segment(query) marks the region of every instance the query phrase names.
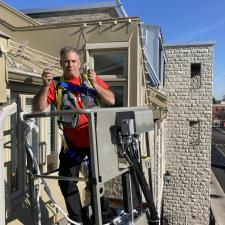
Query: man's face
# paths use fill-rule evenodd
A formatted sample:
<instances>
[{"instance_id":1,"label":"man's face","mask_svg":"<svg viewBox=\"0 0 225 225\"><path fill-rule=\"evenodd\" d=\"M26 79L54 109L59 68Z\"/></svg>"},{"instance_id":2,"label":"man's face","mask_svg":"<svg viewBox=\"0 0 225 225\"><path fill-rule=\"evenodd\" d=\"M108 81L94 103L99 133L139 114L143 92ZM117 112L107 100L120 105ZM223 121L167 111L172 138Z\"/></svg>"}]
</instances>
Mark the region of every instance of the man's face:
<instances>
[{"instance_id":1,"label":"man's face","mask_svg":"<svg viewBox=\"0 0 225 225\"><path fill-rule=\"evenodd\" d=\"M74 52L70 51L72 52L67 52L66 54L61 57L60 64L63 70L63 73L66 79L68 79L74 77L78 77L80 74L80 59L78 55Z\"/></svg>"}]
</instances>

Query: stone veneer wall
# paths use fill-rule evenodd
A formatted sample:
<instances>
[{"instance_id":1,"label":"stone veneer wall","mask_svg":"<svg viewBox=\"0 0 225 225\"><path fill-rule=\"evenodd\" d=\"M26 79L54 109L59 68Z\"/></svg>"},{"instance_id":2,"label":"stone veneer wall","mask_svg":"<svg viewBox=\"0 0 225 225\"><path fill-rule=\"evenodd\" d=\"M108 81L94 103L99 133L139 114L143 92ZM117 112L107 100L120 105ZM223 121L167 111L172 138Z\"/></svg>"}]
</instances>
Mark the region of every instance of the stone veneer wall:
<instances>
[{"instance_id":1,"label":"stone veneer wall","mask_svg":"<svg viewBox=\"0 0 225 225\"><path fill-rule=\"evenodd\" d=\"M178 224L209 225L210 199L210 180L211 158L211 140L212 94L212 73L213 51L213 44L207 44L203 44L172 46L164 46L166 62L165 67L165 91L169 100L167 121L165 125L165 140L166 162L166 168L171 174L171 181L164 185L163 201L164 221L168 219L168 224ZM191 79L191 63L201 64L201 69L200 74L195 74Z\"/></svg>"}]
</instances>

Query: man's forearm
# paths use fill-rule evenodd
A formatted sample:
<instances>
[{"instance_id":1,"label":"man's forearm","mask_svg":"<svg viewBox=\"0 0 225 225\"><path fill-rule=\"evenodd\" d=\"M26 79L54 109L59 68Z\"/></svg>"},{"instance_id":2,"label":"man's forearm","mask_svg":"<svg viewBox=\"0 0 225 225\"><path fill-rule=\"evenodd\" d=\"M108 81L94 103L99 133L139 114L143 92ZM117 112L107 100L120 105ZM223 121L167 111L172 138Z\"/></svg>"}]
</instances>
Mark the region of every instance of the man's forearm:
<instances>
[{"instance_id":1,"label":"man's forearm","mask_svg":"<svg viewBox=\"0 0 225 225\"><path fill-rule=\"evenodd\" d=\"M47 87L43 86L38 93L34 96L33 101L33 111L38 112L43 111L47 108L48 104L47 103L47 99L48 91L49 87Z\"/></svg>"},{"instance_id":2,"label":"man's forearm","mask_svg":"<svg viewBox=\"0 0 225 225\"><path fill-rule=\"evenodd\" d=\"M114 105L115 103L115 98L114 94L111 90L107 89L105 89L98 84L94 85L94 87L97 93L104 102L110 105Z\"/></svg>"}]
</instances>

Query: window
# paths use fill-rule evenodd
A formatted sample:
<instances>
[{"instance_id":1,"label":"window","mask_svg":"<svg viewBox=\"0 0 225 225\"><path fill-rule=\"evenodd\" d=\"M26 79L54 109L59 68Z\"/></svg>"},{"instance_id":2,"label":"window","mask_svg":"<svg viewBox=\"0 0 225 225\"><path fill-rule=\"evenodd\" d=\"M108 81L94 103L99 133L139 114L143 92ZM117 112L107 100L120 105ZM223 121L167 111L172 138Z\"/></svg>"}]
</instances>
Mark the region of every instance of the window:
<instances>
[{"instance_id":1,"label":"window","mask_svg":"<svg viewBox=\"0 0 225 225\"><path fill-rule=\"evenodd\" d=\"M94 66L96 71L98 75L111 75L124 76L124 65L125 57L123 53L119 53L103 52L99 53L95 52L94 54L93 52Z\"/></svg>"},{"instance_id":2,"label":"window","mask_svg":"<svg viewBox=\"0 0 225 225\"><path fill-rule=\"evenodd\" d=\"M105 80L118 79L122 78L123 79L127 77L127 51L125 50L92 50L94 51L90 51L90 67L94 68L97 74Z\"/></svg>"},{"instance_id":3,"label":"window","mask_svg":"<svg viewBox=\"0 0 225 225\"><path fill-rule=\"evenodd\" d=\"M89 44L87 45L86 56L87 56L86 61L89 64L90 68L94 68L97 74L106 82L110 85L110 89L115 93L115 99L116 101L114 107L119 107L127 105L127 96L128 64L128 43L124 42L118 42L113 43L101 43Z\"/></svg>"},{"instance_id":4,"label":"window","mask_svg":"<svg viewBox=\"0 0 225 225\"><path fill-rule=\"evenodd\" d=\"M199 145L200 139L200 121L189 121L189 144L192 145Z\"/></svg>"},{"instance_id":5,"label":"window","mask_svg":"<svg viewBox=\"0 0 225 225\"><path fill-rule=\"evenodd\" d=\"M196 89L201 87L201 63L192 63L191 66L191 75L190 73L191 80L190 87Z\"/></svg>"},{"instance_id":6,"label":"window","mask_svg":"<svg viewBox=\"0 0 225 225\"><path fill-rule=\"evenodd\" d=\"M124 106L124 90L122 86L112 86L111 89L114 93L115 95L115 103L114 107L120 107Z\"/></svg>"},{"instance_id":7,"label":"window","mask_svg":"<svg viewBox=\"0 0 225 225\"><path fill-rule=\"evenodd\" d=\"M108 82L110 86L110 90L112 90L114 92L115 96L115 105L112 107L120 107L127 106L127 100L126 96L127 90L127 85L122 82Z\"/></svg>"}]
</instances>

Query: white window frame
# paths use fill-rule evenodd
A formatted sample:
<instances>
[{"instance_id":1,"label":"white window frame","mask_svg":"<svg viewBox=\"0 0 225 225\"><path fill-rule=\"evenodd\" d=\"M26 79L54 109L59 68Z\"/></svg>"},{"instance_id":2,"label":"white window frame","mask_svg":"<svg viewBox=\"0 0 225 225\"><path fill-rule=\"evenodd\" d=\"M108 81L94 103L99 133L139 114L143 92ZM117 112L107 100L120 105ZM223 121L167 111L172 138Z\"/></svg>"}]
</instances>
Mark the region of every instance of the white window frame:
<instances>
[{"instance_id":1,"label":"white window frame","mask_svg":"<svg viewBox=\"0 0 225 225\"><path fill-rule=\"evenodd\" d=\"M119 52L117 53L123 52L126 50L125 60L124 71L124 76L122 76L108 75L103 77L107 77L107 79L120 79L124 80L127 79L128 67L128 51L129 43L127 42L109 42L107 43L94 43L86 44L85 49L86 50L85 53L86 57L85 59L88 66L93 67L94 67L94 64L92 55L93 54L89 52L94 52L99 51L99 53L111 51L114 52Z\"/></svg>"},{"instance_id":2,"label":"white window frame","mask_svg":"<svg viewBox=\"0 0 225 225\"><path fill-rule=\"evenodd\" d=\"M106 43L90 43L85 45L85 61L90 68L94 68L93 53L95 53L99 51L99 53L102 53L111 51L115 53L125 52L124 69L124 74L123 76L119 75L99 75L100 78L108 83L109 85L114 86L122 86L124 90L124 94L123 98L124 106L127 106L128 102L128 73L129 57L128 59L129 51L129 42L108 42Z\"/></svg>"}]
</instances>

